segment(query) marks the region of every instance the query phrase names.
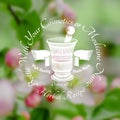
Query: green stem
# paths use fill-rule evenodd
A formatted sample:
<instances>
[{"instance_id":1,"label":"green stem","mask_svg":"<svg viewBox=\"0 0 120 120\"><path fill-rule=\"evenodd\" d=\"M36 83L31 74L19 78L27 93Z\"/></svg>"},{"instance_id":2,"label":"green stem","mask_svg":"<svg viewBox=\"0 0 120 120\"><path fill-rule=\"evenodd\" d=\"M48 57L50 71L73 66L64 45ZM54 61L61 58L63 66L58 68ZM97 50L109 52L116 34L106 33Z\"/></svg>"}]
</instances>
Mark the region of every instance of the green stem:
<instances>
[{"instance_id":1,"label":"green stem","mask_svg":"<svg viewBox=\"0 0 120 120\"><path fill-rule=\"evenodd\" d=\"M7 6L7 7L11 14L14 18L17 24L20 24L21 22L17 15L15 13L10 5Z\"/></svg>"},{"instance_id":2,"label":"green stem","mask_svg":"<svg viewBox=\"0 0 120 120\"><path fill-rule=\"evenodd\" d=\"M40 44L39 49L43 50L44 48L44 39L42 35L40 37L40 43L39 41Z\"/></svg>"},{"instance_id":3,"label":"green stem","mask_svg":"<svg viewBox=\"0 0 120 120\"><path fill-rule=\"evenodd\" d=\"M44 1L44 3L41 9L40 10L40 15L43 14L49 3L48 1Z\"/></svg>"}]
</instances>

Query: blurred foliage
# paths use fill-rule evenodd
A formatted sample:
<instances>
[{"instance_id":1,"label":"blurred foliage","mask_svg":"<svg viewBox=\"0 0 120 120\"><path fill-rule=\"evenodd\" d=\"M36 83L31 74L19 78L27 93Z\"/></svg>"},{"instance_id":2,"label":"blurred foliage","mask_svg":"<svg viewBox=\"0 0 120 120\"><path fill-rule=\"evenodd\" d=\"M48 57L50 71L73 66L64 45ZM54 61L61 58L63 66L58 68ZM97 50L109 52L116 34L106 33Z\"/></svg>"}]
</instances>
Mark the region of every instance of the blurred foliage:
<instances>
[{"instance_id":1,"label":"blurred foliage","mask_svg":"<svg viewBox=\"0 0 120 120\"><path fill-rule=\"evenodd\" d=\"M49 113L48 109L42 108L38 108L34 109L31 113L31 120L50 120L50 111Z\"/></svg>"},{"instance_id":2,"label":"blurred foliage","mask_svg":"<svg viewBox=\"0 0 120 120\"><path fill-rule=\"evenodd\" d=\"M32 1L31 0L27 0L23 2L24 1L19 0L15 1L16 0L0 0L0 2L2 2L8 5L18 6L19 7L25 10L25 11L30 9L32 4Z\"/></svg>"},{"instance_id":3,"label":"blurred foliage","mask_svg":"<svg viewBox=\"0 0 120 120\"><path fill-rule=\"evenodd\" d=\"M120 117L120 103L119 105L120 98L120 89L116 89L108 93L105 99L102 103L103 104L101 104L95 108L95 110L93 112L92 116L92 120L104 120L116 117Z\"/></svg>"},{"instance_id":4,"label":"blurred foliage","mask_svg":"<svg viewBox=\"0 0 120 120\"><path fill-rule=\"evenodd\" d=\"M52 33L50 33L42 30L40 24L41 20L45 17L49 18L54 16L50 14L48 6L51 0L0 0L0 79L5 78L9 78L16 79L13 74L14 74L13 70L9 68L4 64L2 64L6 62L4 60L6 52L11 48L16 47L20 47L19 40L25 45L27 45L27 40L24 35L28 35L28 30L32 34L40 26L40 32L38 32L37 36L33 38L33 44L29 48L43 49L46 47L45 42L47 34L48 35ZM120 57L120 17L119 13L120 9L120 0L65 0L75 11L77 15L77 22L83 25L94 26L102 35L97 39L100 41L110 46L103 51L107 53L106 57ZM58 120L58 117L63 120L69 120L73 117L79 115L83 116L87 120L110 120L116 117L120 117L120 89L116 89L108 92L103 102L99 105L94 108L90 107L80 104L76 105L67 100L62 103L56 102L47 106L47 108L39 107L34 109L30 111L31 115L31 120ZM83 31L79 29L76 33L74 37L79 40L77 45L77 49L88 49L93 47L92 43L90 39ZM6 120L24 120L24 118L18 115L14 115L10 117L7 117ZM73 85L78 83L76 79L75 83L72 83L72 87L70 83L71 88L75 86ZM56 32L52 34L54 34L60 35ZM114 27L114 29L111 33L111 31ZM108 29L104 28L108 27ZM102 30L104 33L102 34Z\"/></svg>"}]
</instances>

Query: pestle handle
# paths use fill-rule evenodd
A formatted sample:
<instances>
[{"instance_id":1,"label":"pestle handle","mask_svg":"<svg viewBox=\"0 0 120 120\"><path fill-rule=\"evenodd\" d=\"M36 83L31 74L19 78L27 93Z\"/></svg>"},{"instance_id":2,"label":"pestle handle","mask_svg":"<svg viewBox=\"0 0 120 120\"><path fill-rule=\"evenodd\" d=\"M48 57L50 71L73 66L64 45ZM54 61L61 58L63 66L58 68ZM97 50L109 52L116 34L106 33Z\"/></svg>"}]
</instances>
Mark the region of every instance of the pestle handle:
<instances>
[{"instance_id":1,"label":"pestle handle","mask_svg":"<svg viewBox=\"0 0 120 120\"><path fill-rule=\"evenodd\" d=\"M65 38L65 41L63 42L71 42L73 34L75 33L75 28L73 26L69 26L67 29L67 34Z\"/></svg>"}]
</instances>

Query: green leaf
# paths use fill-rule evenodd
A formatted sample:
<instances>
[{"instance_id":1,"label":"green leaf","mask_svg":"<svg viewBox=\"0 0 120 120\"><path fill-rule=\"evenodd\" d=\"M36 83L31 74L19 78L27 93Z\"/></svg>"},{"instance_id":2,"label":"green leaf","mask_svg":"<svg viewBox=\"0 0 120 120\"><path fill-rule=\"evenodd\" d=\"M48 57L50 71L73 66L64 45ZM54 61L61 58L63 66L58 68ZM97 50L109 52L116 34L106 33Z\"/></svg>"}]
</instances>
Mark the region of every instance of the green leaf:
<instances>
[{"instance_id":1,"label":"green leaf","mask_svg":"<svg viewBox=\"0 0 120 120\"><path fill-rule=\"evenodd\" d=\"M0 5L0 19L1 17L0 22L0 44L1 42L0 47L0 52L1 52L6 49L9 49L15 47L19 47L19 42L17 40L15 31L13 27L13 24L10 24L13 22L13 18L12 17L8 12L8 11L4 5Z\"/></svg>"},{"instance_id":2,"label":"green leaf","mask_svg":"<svg viewBox=\"0 0 120 120\"><path fill-rule=\"evenodd\" d=\"M26 120L26 118L22 116L18 116L17 120Z\"/></svg>"},{"instance_id":3,"label":"green leaf","mask_svg":"<svg viewBox=\"0 0 120 120\"><path fill-rule=\"evenodd\" d=\"M120 89L114 89L114 90L108 93L105 99L102 103L103 104L101 104L94 109L96 110L94 110L91 118L93 118L90 120L103 120L115 117L118 117L120 114Z\"/></svg>"},{"instance_id":4,"label":"green leaf","mask_svg":"<svg viewBox=\"0 0 120 120\"><path fill-rule=\"evenodd\" d=\"M17 6L24 9L25 10L29 10L30 9L32 4L31 0L0 0L0 2L7 3L5 4Z\"/></svg>"},{"instance_id":5,"label":"green leaf","mask_svg":"<svg viewBox=\"0 0 120 120\"><path fill-rule=\"evenodd\" d=\"M76 106L78 110L80 115L84 117L86 117L87 114L86 111L85 105L81 104L80 104L76 105Z\"/></svg>"},{"instance_id":6,"label":"green leaf","mask_svg":"<svg viewBox=\"0 0 120 120\"><path fill-rule=\"evenodd\" d=\"M64 99L62 103L62 101L58 101L54 103L54 107L52 109L54 114L59 115L65 116L69 118L71 118L75 116L79 115L79 111L75 105L75 104L72 103L66 100L64 102Z\"/></svg>"},{"instance_id":7,"label":"green leaf","mask_svg":"<svg viewBox=\"0 0 120 120\"><path fill-rule=\"evenodd\" d=\"M40 20L38 15L35 11L31 11L33 12L30 12L26 14L21 22L21 24L17 26L17 34L20 41L22 41L23 44L29 46L28 43L32 44L30 46L34 45L35 41L40 39L41 28L40 24Z\"/></svg>"},{"instance_id":8,"label":"green leaf","mask_svg":"<svg viewBox=\"0 0 120 120\"><path fill-rule=\"evenodd\" d=\"M47 109L43 108L38 108L34 109L31 113L31 120L49 120L50 118L50 113Z\"/></svg>"},{"instance_id":9,"label":"green leaf","mask_svg":"<svg viewBox=\"0 0 120 120\"><path fill-rule=\"evenodd\" d=\"M12 116L6 117L6 119L4 120L27 120L22 116L18 115L14 115Z\"/></svg>"}]
</instances>

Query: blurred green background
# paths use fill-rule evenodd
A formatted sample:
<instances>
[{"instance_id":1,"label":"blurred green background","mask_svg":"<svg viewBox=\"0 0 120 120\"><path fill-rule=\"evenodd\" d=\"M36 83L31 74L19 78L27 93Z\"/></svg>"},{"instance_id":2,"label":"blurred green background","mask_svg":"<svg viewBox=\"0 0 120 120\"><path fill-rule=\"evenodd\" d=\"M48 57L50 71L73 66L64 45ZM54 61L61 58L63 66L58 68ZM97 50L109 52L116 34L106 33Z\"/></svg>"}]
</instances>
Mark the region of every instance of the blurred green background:
<instances>
[{"instance_id":1,"label":"blurred green background","mask_svg":"<svg viewBox=\"0 0 120 120\"><path fill-rule=\"evenodd\" d=\"M24 0L0 0L0 81L0 116L0 120L119 120L120 118L120 12L120 0L63 0ZM107 85L104 92L90 93L94 96L97 96L98 101L101 100L100 104L95 104L91 106L81 103L74 103L69 101L71 100L56 101L52 103L49 103L44 100L44 98L40 101L43 101L35 107L30 108L24 104L25 98L29 96L32 93L23 94L24 92L19 96L20 93L15 91L15 89L12 91L16 92L14 102L11 100L14 105L11 107L10 112L6 106L9 106L9 101L10 93L5 91L9 91L8 87L3 85L2 81L8 81L12 86L11 90L17 83L19 84L21 78L21 74L15 72L17 68L13 65L16 61L15 55L13 55L13 59L8 57L6 58L8 51L14 48L21 48L20 41L25 45L27 45L25 36L28 30L32 33L40 26L40 32L33 38L34 40L33 45L29 46L29 50L34 49L46 49L46 39L50 37L59 36L65 36L65 26L59 26L55 27L51 26L47 29L43 29L40 25L41 21L45 18L49 19L48 20L56 18L61 20L65 18L74 22L80 23L81 25L92 26L95 28L96 32L101 34L95 38L99 43L106 44L106 47L102 47L101 53L102 59L102 64L104 67L104 71L103 75L107 78ZM91 49L95 50L94 46L89 36L81 29L77 29L74 38L78 39L76 49ZM92 58L91 63L94 67L95 59L95 52ZM103 87L101 81L97 87ZM114 89L110 90L112 85ZM101 98L101 95L104 96L104 99ZM22 89L22 85L18 87ZM9 54L16 54L15 52ZM6 59L9 61L6 63ZM34 101L33 97L31 101ZM46 79L51 79L49 78L43 78ZM26 88L23 90L27 91ZM8 112L2 112L6 111Z\"/></svg>"}]
</instances>

